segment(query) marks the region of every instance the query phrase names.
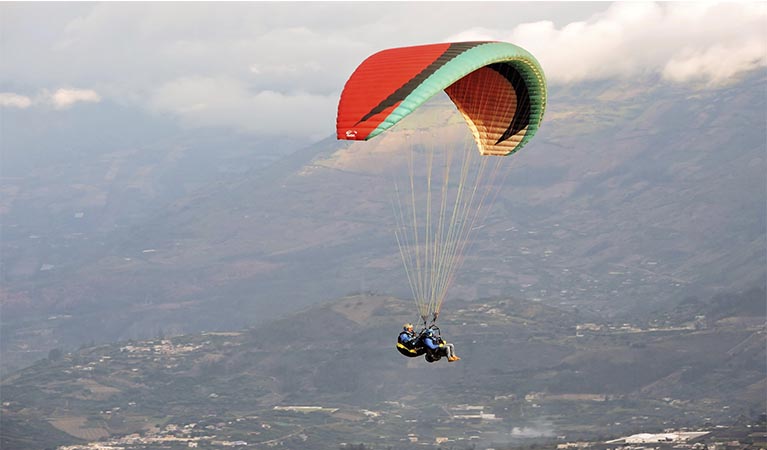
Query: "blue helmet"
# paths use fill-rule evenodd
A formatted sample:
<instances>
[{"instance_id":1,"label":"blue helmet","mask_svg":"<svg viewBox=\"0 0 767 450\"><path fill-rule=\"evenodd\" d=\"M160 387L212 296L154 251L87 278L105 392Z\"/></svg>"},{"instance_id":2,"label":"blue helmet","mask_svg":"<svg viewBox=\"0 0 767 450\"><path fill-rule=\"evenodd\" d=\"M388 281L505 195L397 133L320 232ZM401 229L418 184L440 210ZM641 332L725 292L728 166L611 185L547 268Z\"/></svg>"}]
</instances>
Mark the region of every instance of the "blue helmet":
<instances>
[{"instance_id":1,"label":"blue helmet","mask_svg":"<svg viewBox=\"0 0 767 450\"><path fill-rule=\"evenodd\" d=\"M427 328L425 331L425 335L428 336L433 336L434 333L432 329L431 328Z\"/></svg>"}]
</instances>

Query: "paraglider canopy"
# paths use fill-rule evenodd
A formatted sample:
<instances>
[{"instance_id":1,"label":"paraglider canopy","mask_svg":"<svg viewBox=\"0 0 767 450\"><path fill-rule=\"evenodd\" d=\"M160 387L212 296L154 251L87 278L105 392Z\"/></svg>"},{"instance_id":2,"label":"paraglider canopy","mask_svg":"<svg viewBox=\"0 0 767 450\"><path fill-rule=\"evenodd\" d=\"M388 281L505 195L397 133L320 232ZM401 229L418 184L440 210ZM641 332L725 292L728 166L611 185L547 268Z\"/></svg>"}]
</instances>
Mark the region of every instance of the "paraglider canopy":
<instances>
[{"instance_id":1,"label":"paraglider canopy","mask_svg":"<svg viewBox=\"0 0 767 450\"><path fill-rule=\"evenodd\" d=\"M543 72L535 58L525 50L512 44L500 42L458 42L389 49L376 53L365 60L354 72L346 84L339 102L337 121L337 138L343 140L368 140L390 128L437 93L444 90L464 117L473 134L481 155L508 155L520 149L536 132L542 119L546 101L546 88Z\"/></svg>"}]
</instances>

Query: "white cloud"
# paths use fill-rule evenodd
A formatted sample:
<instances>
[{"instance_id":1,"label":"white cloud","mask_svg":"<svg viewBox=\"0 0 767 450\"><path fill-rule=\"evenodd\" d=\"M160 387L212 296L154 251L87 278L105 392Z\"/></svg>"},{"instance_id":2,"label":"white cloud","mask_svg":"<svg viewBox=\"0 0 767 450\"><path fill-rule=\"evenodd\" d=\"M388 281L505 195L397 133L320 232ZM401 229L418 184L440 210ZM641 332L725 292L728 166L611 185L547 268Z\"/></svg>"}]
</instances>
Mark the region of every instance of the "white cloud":
<instances>
[{"instance_id":1,"label":"white cloud","mask_svg":"<svg viewBox=\"0 0 767 450\"><path fill-rule=\"evenodd\" d=\"M657 72L666 79L677 82L706 82L710 84L724 83L742 72L767 65L767 3L664 3L628 2L614 4L604 12L596 14L588 20L572 22L560 27L549 21L540 21L518 25L509 32L496 29L474 28L451 37L457 39L493 39L513 42L529 50L540 61L549 80L554 83L566 83L588 80L639 76Z\"/></svg>"},{"instance_id":2,"label":"white cloud","mask_svg":"<svg viewBox=\"0 0 767 450\"><path fill-rule=\"evenodd\" d=\"M0 61L0 84L40 90L47 86L89 86L103 97L122 104L175 114L187 124L214 124L247 131L271 131L283 129L306 136L322 133L322 137L333 134L338 94L355 67L370 54L388 47L437 42L469 23L500 27L515 23L549 19L557 23L585 18L607 6L599 4L480 2L448 2L436 8L429 2L303 2L162 3L116 2L61 4L16 2L3 5L4 54ZM200 83L216 87L195 92L191 86Z\"/></svg>"},{"instance_id":3,"label":"white cloud","mask_svg":"<svg viewBox=\"0 0 767 450\"><path fill-rule=\"evenodd\" d=\"M719 45L706 49L679 55L668 62L662 71L664 78L680 82L700 80L715 84L727 80L740 73L764 66L767 59L765 42L755 39L749 42L745 42L736 47Z\"/></svg>"},{"instance_id":4,"label":"white cloud","mask_svg":"<svg viewBox=\"0 0 767 450\"><path fill-rule=\"evenodd\" d=\"M50 101L56 109L66 109L79 102L96 103L101 102L101 96L93 90L87 89L63 89L62 87L49 96Z\"/></svg>"},{"instance_id":5,"label":"white cloud","mask_svg":"<svg viewBox=\"0 0 767 450\"><path fill-rule=\"evenodd\" d=\"M101 96L93 90L89 89L82 89L60 88L54 92L44 89L37 94L34 99L26 96L9 92L0 92L0 107L11 107L25 109L35 105L43 105L52 106L56 109L60 110L67 109L79 102L96 103L101 102Z\"/></svg>"},{"instance_id":6,"label":"white cloud","mask_svg":"<svg viewBox=\"0 0 767 450\"><path fill-rule=\"evenodd\" d=\"M162 3L116 2L61 4L16 2L3 5L4 51L0 64L0 86L21 86L25 91L42 90L47 86L88 86L92 91L70 89L31 99L31 104L44 103L61 109L103 97L127 105L175 115L189 125L222 126L259 133L285 131L305 135L333 134L338 93L355 67L369 55L383 48L455 40L487 39L509 41L527 48L540 60L551 83L658 74L673 82L721 83L753 67L766 65L767 3L700 3L462 2L446 2L435 9L433 2L306 2Z\"/></svg>"},{"instance_id":7,"label":"white cloud","mask_svg":"<svg viewBox=\"0 0 767 450\"><path fill-rule=\"evenodd\" d=\"M13 93L5 92L0 92L0 107L11 107L23 109L30 107L32 105L32 101L29 97Z\"/></svg>"},{"instance_id":8,"label":"white cloud","mask_svg":"<svg viewBox=\"0 0 767 450\"><path fill-rule=\"evenodd\" d=\"M268 90L257 91L241 81L230 77L183 77L164 84L153 91L150 102L153 110L159 113L171 113L182 119L186 124L197 126L210 126L233 127L258 134L324 137L334 126L337 93L326 96L304 92L284 93Z\"/></svg>"}]
</instances>

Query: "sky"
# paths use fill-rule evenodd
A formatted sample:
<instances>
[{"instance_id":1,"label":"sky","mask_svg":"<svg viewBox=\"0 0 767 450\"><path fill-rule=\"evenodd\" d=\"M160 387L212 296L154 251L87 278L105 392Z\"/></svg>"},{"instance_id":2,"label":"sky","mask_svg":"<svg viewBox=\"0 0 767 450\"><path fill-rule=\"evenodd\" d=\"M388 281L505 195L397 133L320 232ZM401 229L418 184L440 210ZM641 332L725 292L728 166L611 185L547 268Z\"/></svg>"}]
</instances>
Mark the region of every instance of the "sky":
<instances>
[{"instance_id":1,"label":"sky","mask_svg":"<svg viewBox=\"0 0 767 450\"><path fill-rule=\"evenodd\" d=\"M4 2L0 4L0 111L13 109L71 114L84 105L118 104L176 120L186 127L219 127L257 135L291 135L319 139L334 134L337 101L344 84L356 66L373 52L392 47L465 40L500 40L520 45L538 58L552 86L604 79L657 76L664 82L685 84L699 90L730 83L743 73L767 65L767 3L535 2L342 2L126 3Z\"/></svg>"}]
</instances>

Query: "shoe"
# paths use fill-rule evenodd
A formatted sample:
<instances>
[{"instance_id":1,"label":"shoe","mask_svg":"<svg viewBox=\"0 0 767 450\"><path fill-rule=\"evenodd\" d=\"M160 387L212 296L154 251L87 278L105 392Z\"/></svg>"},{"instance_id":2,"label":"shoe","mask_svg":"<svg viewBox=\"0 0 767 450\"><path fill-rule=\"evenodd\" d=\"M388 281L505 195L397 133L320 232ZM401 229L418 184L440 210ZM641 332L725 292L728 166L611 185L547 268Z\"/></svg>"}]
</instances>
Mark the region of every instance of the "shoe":
<instances>
[{"instance_id":1,"label":"shoe","mask_svg":"<svg viewBox=\"0 0 767 450\"><path fill-rule=\"evenodd\" d=\"M456 356L452 357L449 357L448 360L449 362L453 362L462 359Z\"/></svg>"}]
</instances>

